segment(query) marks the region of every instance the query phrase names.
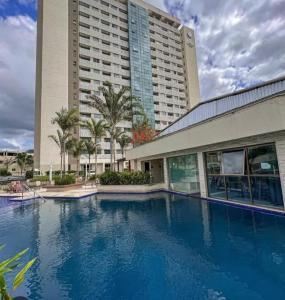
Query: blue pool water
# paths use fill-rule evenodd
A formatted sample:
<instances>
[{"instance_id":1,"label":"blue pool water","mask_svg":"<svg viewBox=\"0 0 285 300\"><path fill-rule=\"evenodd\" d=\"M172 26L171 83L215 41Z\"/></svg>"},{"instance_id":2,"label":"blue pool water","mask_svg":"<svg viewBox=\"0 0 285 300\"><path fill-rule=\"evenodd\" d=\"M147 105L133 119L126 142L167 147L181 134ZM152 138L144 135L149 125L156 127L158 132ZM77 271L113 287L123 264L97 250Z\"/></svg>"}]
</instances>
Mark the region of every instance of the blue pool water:
<instances>
[{"instance_id":1,"label":"blue pool water","mask_svg":"<svg viewBox=\"0 0 285 300\"><path fill-rule=\"evenodd\" d=\"M143 200L141 196L96 196L78 201L72 200L49 200L42 204L34 203L0 212L0 244L6 243L6 248L0 252L0 261L5 258L26 247L31 247L30 257L37 256L39 260L27 277L25 285L16 294L28 295L30 299L148 299L231 299L283 299L285 283L285 218L272 216L190 198L162 193L157 193Z\"/></svg>"}]
</instances>

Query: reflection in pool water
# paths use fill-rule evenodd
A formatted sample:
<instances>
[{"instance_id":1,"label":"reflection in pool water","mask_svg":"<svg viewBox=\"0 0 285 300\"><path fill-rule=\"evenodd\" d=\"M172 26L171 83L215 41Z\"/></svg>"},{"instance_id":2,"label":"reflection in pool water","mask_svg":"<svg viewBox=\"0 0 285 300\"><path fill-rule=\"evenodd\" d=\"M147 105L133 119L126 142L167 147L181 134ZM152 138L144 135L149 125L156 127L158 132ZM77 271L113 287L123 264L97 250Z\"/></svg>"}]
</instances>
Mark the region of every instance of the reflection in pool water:
<instances>
[{"instance_id":1,"label":"reflection in pool water","mask_svg":"<svg viewBox=\"0 0 285 300\"><path fill-rule=\"evenodd\" d=\"M25 285L21 288L20 293L28 295L30 299L231 299L269 299L273 297L280 300L283 296L285 283L285 218L262 214L190 198L163 193L159 193L145 197L128 195L96 196L78 201L49 200L45 203L36 203L14 208L4 212L0 210L0 244L5 243L6 247L0 254L0 260L26 247L31 247L30 256L38 256L38 263L27 277Z\"/></svg>"}]
</instances>

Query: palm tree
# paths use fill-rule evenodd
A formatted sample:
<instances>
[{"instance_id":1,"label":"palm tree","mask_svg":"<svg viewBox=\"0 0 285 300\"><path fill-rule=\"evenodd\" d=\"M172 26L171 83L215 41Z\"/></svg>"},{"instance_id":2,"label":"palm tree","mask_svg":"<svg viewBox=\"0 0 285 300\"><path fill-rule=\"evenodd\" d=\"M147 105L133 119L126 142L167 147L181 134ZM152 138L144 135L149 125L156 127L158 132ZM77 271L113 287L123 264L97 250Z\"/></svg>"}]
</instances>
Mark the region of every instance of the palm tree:
<instances>
[{"instance_id":1,"label":"palm tree","mask_svg":"<svg viewBox=\"0 0 285 300\"><path fill-rule=\"evenodd\" d=\"M92 118L82 123L81 126L82 126L88 129L93 139L93 140L95 147L95 171L97 175L97 151L100 145L98 142L102 137L106 135L106 131L108 128L106 124L103 120L96 121L96 120Z\"/></svg>"},{"instance_id":2,"label":"palm tree","mask_svg":"<svg viewBox=\"0 0 285 300\"><path fill-rule=\"evenodd\" d=\"M61 162L60 163L60 174L62 178L63 168L63 159L65 159L65 153L67 144L71 137L71 134L68 132L63 133L62 131L58 129L57 131L57 135L50 135L49 138L50 138L56 143L60 150L60 158Z\"/></svg>"},{"instance_id":3,"label":"palm tree","mask_svg":"<svg viewBox=\"0 0 285 300\"><path fill-rule=\"evenodd\" d=\"M91 155L95 154L97 152L97 148L95 143L90 139L89 139L85 141L85 148L88 155L89 168L89 172L90 174L91 166Z\"/></svg>"},{"instance_id":4,"label":"palm tree","mask_svg":"<svg viewBox=\"0 0 285 300\"><path fill-rule=\"evenodd\" d=\"M71 134L73 129L79 124L79 113L77 109L67 109L63 108L58 112L56 112L56 117L52 119L52 124L57 124L61 130L64 137L67 133ZM65 173L66 167L66 161L65 157L67 149L65 148L66 144L65 143L63 144L64 148L62 150L63 170L64 174Z\"/></svg>"},{"instance_id":5,"label":"palm tree","mask_svg":"<svg viewBox=\"0 0 285 300\"><path fill-rule=\"evenodd\" d=\"M117 141L119 144L121 148L121 152L123 157L125 156L125 148L130 144L132 140L131 137L126 134L122 134L117 140Z\"/></svg>"},{"instance_id":6,"label":"palm tree","mask_svg":"<svg viewBox=\"0 0 285 300\"><path fill-rule=\"evenodd\" d=\"M80 156L86 148L85 147L85 142L82 140L72 139L72 141L71 145L70 150L73 156L76 160L77 166L77 174L79 177L79 170L80 160Z\"/></svg>"},{"instance_id":7,"label":"palm tree","mask_svg":"<svg viewBox=\"0 0 285 300\"><path fill-rule=\"evenodd\" d=\"M110 134L110 146L111 156L110 160L111 170L113 170L113 150L115 130L116 126L122 121L128 121L132 122L135 116L142 115L143 109L137 98L131 95L131 91L129 87L123 87L116 93L111 83L106 80L100 88L99 86L99 90L103 95L103 99L95 95L92 95L89 97L91 101L89 105L97 109L102 115L106 122L108 126L108 130Z\"/></svg>"},{"instance_id":8,"label":"palm tree","mask_svg":"<svg viewBox=\"0 0 285 300\"><path fill-rule=\"evenodd\" d=\"M114 141L113 150L113 158L115 164L116 161L116 143L120 137L125 132L120 129L121 128L116 127L115 130L113 137Z\"/></svg>"},{"instance_id":9,"label":"palm tree","mask_svg":"<svg viewBox=\"0 0 285 300\"><path fill-rule=\"evenodd\" d=\"M24 170L25 172L26 168L26 167L34 165L33 164L33 158L32 156L27 154L28 153L18 153L16 157L16 161L18 165L20 168L21 176Z\"/></svg>"}]
</instances>

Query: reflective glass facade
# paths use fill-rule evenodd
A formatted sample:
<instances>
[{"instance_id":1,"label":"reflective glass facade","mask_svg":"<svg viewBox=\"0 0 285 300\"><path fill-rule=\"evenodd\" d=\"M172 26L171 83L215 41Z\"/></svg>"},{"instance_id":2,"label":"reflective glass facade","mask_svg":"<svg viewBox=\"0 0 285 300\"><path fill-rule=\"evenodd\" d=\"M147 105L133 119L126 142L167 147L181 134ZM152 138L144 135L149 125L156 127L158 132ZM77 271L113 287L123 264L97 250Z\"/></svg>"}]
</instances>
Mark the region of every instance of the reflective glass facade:
<instances>
[{"instance_id":1,"label":"reflective glass facade","mask_svg":"<svg viewBox=\"0 0 285 300\"><path fill-rule=\"evenodd\" d=\"M171 190L181 192L192 193L196 193L200 192L199 176L198 167L197 154L191 154L189 155L185 155L168 158L168 166L169 186Z\"/></svg>"},{"instance_id":2,"label":"reflective glass facade","mask_svg":"<svg viewBox=\"0 0 285 300\"><path fill-rule=\"evenodd\" d=\"M208 195L211 197L256 204L262 205L283 207L283 203L281 185L276 151L274 143L273 144L262 145L246 147L232 150L226 150L206 153L206 159L208 190Z\"/></svg>"},{"instance_id":3,"label":"reflective glass facade","mask_svg":"<svg viewBox=\"0 0 285 300\"><path fill-rule=\"evenodd\" d=\"M131 84L132 94L140 99L144 108L150 123L154 128L155 124L154 106L153 97L152 72L149 27L149 18L147 10L140 6L129 1L128 4L128 19L129 41L130 64L131 76Z\"/></svg>"}]
</instances>

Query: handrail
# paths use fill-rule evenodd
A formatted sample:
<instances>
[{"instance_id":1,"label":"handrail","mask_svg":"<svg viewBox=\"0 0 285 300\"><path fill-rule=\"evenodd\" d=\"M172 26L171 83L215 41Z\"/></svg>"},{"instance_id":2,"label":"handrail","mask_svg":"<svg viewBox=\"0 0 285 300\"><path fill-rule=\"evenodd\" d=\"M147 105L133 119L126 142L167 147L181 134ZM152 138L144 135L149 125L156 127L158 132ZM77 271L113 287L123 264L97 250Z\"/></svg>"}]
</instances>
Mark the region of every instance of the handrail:
<instances>
[{"instance_id":1,"label":"handrail","mask_svg":"<svg viewBox=\"0 0 285 300\"><path fill-rule=\"evenodd\" d=\"M34 194L34 199L36 198L35 196L38 195L36 196L42 199L45 203L46 201L46 200L43 196L38 193L37 193L35 189L31 189L27 184L23 183L22 182L22 186L29 192L33 192ZM22 200L23 198L23 190L22 192Z\"/></svg>"}]
</instances>

